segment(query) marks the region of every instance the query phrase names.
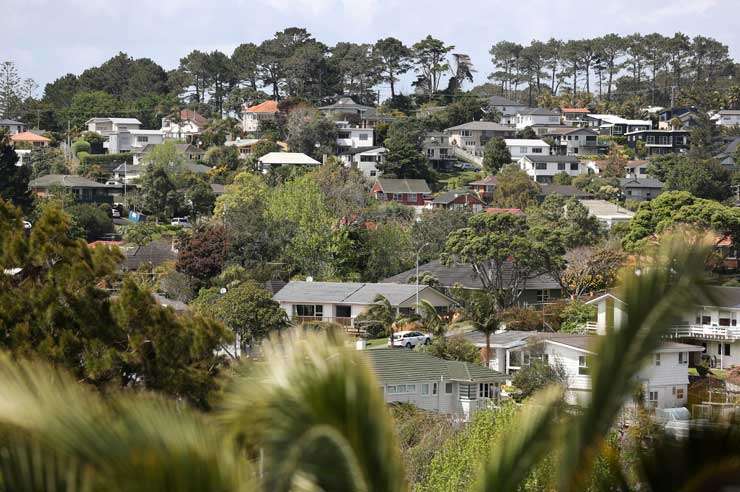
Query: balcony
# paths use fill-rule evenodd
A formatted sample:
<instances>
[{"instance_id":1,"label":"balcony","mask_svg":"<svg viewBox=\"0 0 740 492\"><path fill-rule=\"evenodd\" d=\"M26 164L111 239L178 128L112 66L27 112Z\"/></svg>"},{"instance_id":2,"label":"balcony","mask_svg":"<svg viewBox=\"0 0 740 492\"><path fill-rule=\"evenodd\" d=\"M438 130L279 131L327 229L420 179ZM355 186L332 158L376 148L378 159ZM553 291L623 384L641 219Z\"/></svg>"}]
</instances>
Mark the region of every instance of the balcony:
<instances>
[{"instance_id":1,"label":"balcony","mask_svg":"<svg viewBox=\"0 0 740 492\"><path fill-rule=\"evenodd\" d=\"M674 338L695 338L709 340L731 340L740 339L740 327L734 326L722 326L694 324L686 324L684 325L674 325L670 328L669 335Z\"/></svg>"}]
</instances>

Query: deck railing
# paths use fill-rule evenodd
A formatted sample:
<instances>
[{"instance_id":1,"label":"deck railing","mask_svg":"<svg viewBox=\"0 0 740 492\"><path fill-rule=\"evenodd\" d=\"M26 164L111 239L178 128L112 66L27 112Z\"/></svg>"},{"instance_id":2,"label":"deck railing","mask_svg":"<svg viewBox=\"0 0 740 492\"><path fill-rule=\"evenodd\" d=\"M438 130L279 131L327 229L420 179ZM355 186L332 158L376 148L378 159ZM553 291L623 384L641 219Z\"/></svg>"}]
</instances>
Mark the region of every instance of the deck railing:
<instances>
[{"instance_id":1,"label":"deck railing","mask_svg":"<svg viewBox=\"0 0 740 492\"><path fill-rule=\"evenodd\" d=\"M353 326L353 319L349 317L333 317L311 316L294 316L290 319L296 324L318 322L324 322L333 323L349 327Z\"/></svg>"},{"instance_id":2,"label":"deck railing","mask_svg":"<svg viewBox=\"0 0 740 492\"><path fill-rule=\"evenodd\" d=\"M740 327L732 326L700 325L702 324L677 324L669 327L665 336L671 338L695 338L711 340L731 340L740 339ZM592 321L581 324L581 331L588 333L595 333L599 330L598 323Z\"/></svg>"}]
</instances>

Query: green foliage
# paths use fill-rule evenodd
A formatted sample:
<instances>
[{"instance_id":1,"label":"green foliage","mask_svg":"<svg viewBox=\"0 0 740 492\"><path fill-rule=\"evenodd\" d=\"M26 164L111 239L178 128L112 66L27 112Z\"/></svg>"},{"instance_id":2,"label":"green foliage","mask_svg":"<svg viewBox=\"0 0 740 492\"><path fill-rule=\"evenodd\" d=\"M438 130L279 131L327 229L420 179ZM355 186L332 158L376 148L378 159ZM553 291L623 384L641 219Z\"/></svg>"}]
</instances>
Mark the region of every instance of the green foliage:
<instances>
[{"instance_id":1,"label":"green foliage","mask_svg":"<svg viewBox=\"0 0 740 492\"><path fill-rule=\"evenodd\" d=\"M579 327L583 326L586 322L590 322L596 320L597 309L595 306L586 304L579 300L572 300L562 309L559 316L560 320L560 331L570 333L578 331Z\"/></svg>"},{"instance_id":2,"label":"green foliage","mask_svg":"<svg viewBox=\"0 0 740 492\"><path fill-rule=\"evenodd\" d=\"M0 181L0 198L9 201L13 204L25 210L29 209L32 203L32 198L28 188L31 175L31 170L29 166L15 166L18 159L13 147L10 143L9 138L5 132L0 131L0 174L3 178Z\"/></svg>"},{"instance_id":3,"label":"green foliage","mask_svg":"<svg viewBox=\"0 0 740 492\"><path fill-rule=\"evenodd\" d=\"M417 346L416 350L426 352L433 356L447 360L463 361L473 363L481 363L481 356L480 349L460 335L447 336L436 337L429 346Z\"/></svg>"},{"instance_id":4,"label":"green foliage","mask_svg":"<svg viewBox=\"0 0 740 492\"><path fill-rule=\"evenodd\" d=\"M544 316L542 311L530 307L512 306L502 312L502 318L506 326L507 330L528 331L538 331L543 329Z\"/></svg>"},{"instance_id":5,"label":"green foliage","mask_svg":"<svg viewBox=\"0 0 740 492\"><path fill-rule=\"evenodd\" d=\"M507 208L518 208L523 210L530 206L535 204L540 191L539 185L532 180L526 173L515 165L505 165L499 172L497 176L497 185L494 190L493 203L496 207Z\"/></svg>"},{"instance_id":6,"label":"green foliage","mask_svg":"<svg viewBox=\"0 0 740 492\"><path fill-rule=\"evenodd\" d=\"M31 169L31 179L35 179L42 176L50 174L70 174L69 170L66 164L63 152L58 148L48 147L33 149L25 160Z\"/></svg>"},{"instance_id":7,"label":"green foliage","mask_svg":"<svg viewBox=\"0 0 740 492\"><path fill-rule=\"evenodd\" d=\"M84 153L77 155L80 162L78 172L78 174L85 175L85 170L95 166L108 167L113 164L121 164L125 162L129 165L133 163L133 154L129 153L111 154L86 154L82 151Z\"/></svg>"},{"instance_id":8,"label":"green foliage","mask_svg":"<svg viewBox=\"0 0 740 492\"><path fill-rule=\"evenodd\" d=\"M91 147L90 143L82 139L78 139L72 143L71 150L76 157L79 153L83 152L88 155L91 151Z\"/></svg>"},{"instance_id":9,"label":"green foliage","mask_svg":"<svg viewBox=\"0 0 740 492\"><path fill-rule=\"evenodd\" d=\"M105 205L105 210L90 204L78 204L64 209L70 216L75 225L81 228L84 232L84 237L89 242L101 238L103 234L110 233L114 230L112 220L107 210L109 207Z\"/></svg>"},{"instance_id":10,"label":"green foliage","mask_svg":"<svg viewBox=\"0 0 740 492\"><path fill-rule=\"evenodd\" d=\"M572 176L565 172L554 174L553 179L553 184L560 185L571 185L573 180Z\"/></svg>"},{"instance_id":11,"label":"green foliage","mask_svg":"<svg viewBox=\"0 0 740 492\"><path fill-rule=\"evenodd\" d=\"M335 124L317 111L313 109L304 107L296 109L290 113L286 126L288 147L294 152L301 152L321 161L324 154L332 154L336 143L337 128Z\"/></svg>"},{"instance_id":12,"label":"green foliage","mask_svg":"<svg viewBox=\"0 0 740 492\"><path fill-rule=\"evenodd\" d=\"M413 266L415 260L412 240L409 228L397 222L392 221L385 223L378 223L376 227L367 231L365 243L366 259L364 279L370 281L377 281L402 272Z\"/></svg>"},{"instance_id":13,"label":"green foliage","mask_svg":"<svg viewBox=\"0 0 740 492\"><path fill-rule=\"evenodd\" d=\"M149 163L140 179L139 188L140 205L146 214L155 217L159 220L166 220L178 215L185 209L184 198L175 181L174 170L167 165L159 163Z\"/></svg>"},{"instance_id":14,"label":"green foliage","mask_svg":"<svg viewBox=\"0 0 740 492\"><path fill-rule=\"evenodd\" d=\"M567 386L567 373L564 367L560 362L555 361L553 365L541 360L532 358L530 364L515 373L512 379L512 385L517 389L516 398L521 401L531 396L550 385L559 385L563 387Z\"/></svg>"},{"instance_id":15,"label":"green foliage","mask_svg":"<svg viewBox=\"0 0 740 492\"><path fill-rule=\"evenodd\" d=\"M561 195L549 194L539 207L530 207L527 211L527 221L531 228L539 228L557 233L565 247L569 249L581 246L594 244L605 237L606 231L596 218L590 215L587 209L575 198L566 198Z\"/></svg>"},{"instance_id":16,"label":"green foliage","mask_svg":"<svg viewBox=\"0 0 740 492\"><path fill-rule=\"evenodd\" d=\"M421 146L424 138L424 128L420 121L408 118L392 121L383 144L388 150L385 162L378 165L378 169L385 175L391 177L415 179L422 179L432 183L436 181L434 173L429 167Z\"/></svg>"},{"instance_id":17,"label":"green foliage","mask_svg":"<svg viewBox=\"0 0 740 492\"><path fill-rule=\"evenodd\" d=\"M731 183L731 173L714 159L709 158L699 159L688 156L678 155L670 155L653 159L648 167L648 173L665 182L666 191L686 191L697 197L722 201L732 196Z\"/></svg>"},{"instance_id":18,"label":"green foliage","mask_svg":"<svg viewBox=\"0 0 740 492\"><path fill-rule=\"evenodd\" d=\"M624 263L625 257L624 253L613 246L607 245L592 247L579 247L572 249L566 254L567 266L558 278L565 292L573 296L579 297L590 292L599 292L612 288L616 281L618 271Z\"/></svg>"},{"instance_id":19,"label":"green foliage","mask_svg":"<svg viewBox=\"0 0 740 492\"><path fill-rule=\"evenodd\" d=\"M277 152L281 151L281 147L278 144L271 140L266 139L262 139L255 143L252 147L252 152L250 157L257 159L271 152Z\"/></svg>"},{"instance_id":20,"label":"green foliage","mask_svg":"<svg viewBox=\"0 0 740 492\"><path fill-rule=\"evenodd\" d=\"M503 139L499 138L491 138L485 145L483 159L483 169L489 174L496 174L505 166L509 165L512 161L511 154Z\"/></svg>"}]
</instances>

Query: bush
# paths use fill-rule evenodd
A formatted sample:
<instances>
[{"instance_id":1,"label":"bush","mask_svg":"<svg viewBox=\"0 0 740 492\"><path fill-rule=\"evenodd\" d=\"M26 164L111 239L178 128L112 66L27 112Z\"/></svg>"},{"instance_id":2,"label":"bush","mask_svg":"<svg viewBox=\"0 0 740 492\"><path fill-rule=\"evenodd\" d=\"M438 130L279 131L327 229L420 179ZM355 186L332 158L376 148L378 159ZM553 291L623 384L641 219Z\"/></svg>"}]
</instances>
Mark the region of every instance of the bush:
<instances>
[{"instance_id":1,"label":"bush","mask_svg":"<svg viewBox=\"0 0 740 492\"><path fill-rule=\"evenodd\" d=\"M565 385L567 381L567 375L564 367L557 361L553 366L540 360L532 360L529 366L523 368L515 373L512 380L512 384L518 391L513 396L516 400L520 401L527 398L543 388L552 384L556 384Z\"/></svg>"},{"instance_id":2,"label":"bush","mask_svg":"<svg viewBox=\"0 0 740 492\"><path fill-rule=\"evenodd\" d=\"M85 169L97 165L105 169L112 170L113 164L121 164L125 162L128 164L133 164L133 154L129 153L109 154L91 154L85 153L85 154L77 156L80 162L80 168ZM83 174L83 172L79 170L78 174Z\"/></svg>"},{"instance_id":3,"label":"bush","mask_svg":"<svg viewBox=\"0 0 740 492\"><path fill-rule=\"evenodd\" d=\"M417 345L416 350L429 353L431 355L447 360L452 360L463 361L473 363L480 363L480 351L477 347L462 336L457 335L450 337L438 337L428 346Z\"/></svg>"},{"instance_id":4,"label":"bush","mask_svg":"<svg viewBox=\"0 0 740 492\"><path fill-rule=\"evenodd\" d=\"M104 234L114 232L112 220L107 213L97 206L89 204L77 204L66 209L66 211L72 218L76 225L80 227L84 232L85 237L87 241L93 241L99 238Z\"/></svg>"},{"instance_id":5,"label":"bush","mask_svg":"<svg viewBox=\"0 0 740 492\"><path fill-rule=\"evenodd\" d=\"M77 155L81 153L86 153L84 154L89 155L91 151L91 147L90 143L85 140L79 139L71 144L71 149L74 155Z\"/></svg>"},{"instance_id":6,"label":"bush","mask_svg":"<svg viewBox=\"0 0 740 492\"><path fill-rule=\"evenodd\" d=\"M704 377L708 374L709 374L710 370L708 366L704 364L696 365L696 369L699 376Z\"/></svg>"},{"instance_id":7,"label":"bush","mask_svg":"<svg viewBox=\"0 0 740 492\"><path fill-rule=\"evenodd\" d=\"M588 321L593 321L597 313L596 307L592 305L588 305L583 302L578 300L574 300L566 305L560 313L560 331L565 332L575 332Z\"/></svg>"},{"instance_id":8,"label":"bush","mask_svg":"<svg viewBox=\"0 0 740 492\"><path fill-rule=\"evenodd\" d=\"M505 322L507 330L532 331L541 329L543 324L543 316L542 312L536 310L528 307L512 307L503 312L503 318Z\"/></svg>"}]
</instances>

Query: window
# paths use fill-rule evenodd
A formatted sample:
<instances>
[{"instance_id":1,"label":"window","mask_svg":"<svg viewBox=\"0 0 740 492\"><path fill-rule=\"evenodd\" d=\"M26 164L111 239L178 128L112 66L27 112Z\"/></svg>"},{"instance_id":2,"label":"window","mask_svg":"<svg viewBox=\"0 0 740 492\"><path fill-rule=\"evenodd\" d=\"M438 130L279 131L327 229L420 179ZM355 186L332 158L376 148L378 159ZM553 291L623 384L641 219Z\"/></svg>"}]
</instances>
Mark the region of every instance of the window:
<instances>
[{"instance_id":1,"label":"window","mask_svg":"<svg viewBox=\"0 0 740 492\"><path fill-rule=\"evenodd\" d=\"M360 162L376 162L376 156L370 155L361 155L360 158Z\"/></svg>"},{"instance_id":2,"label":"window","mask_svg":"<svg viewBox=\"0 0 740 492\"><path fill-rule=\"evenodd\" d=\"M578 147L574 147L573 150L573 154L577 154L579 153L579 149Z\"/></svg>"},{"instance_id":3,"label":"window","mask_svg":"<svg viewBox=\"0 0 740 492\"><path fill-rule=\"evenodd\" d=\"M730 345L729 343L725 343L724 346L724 354L725 356L729 356L731 355L730 350Z\"/></svg>"},{"instance_id":4,"label":"window","mask_svg":"<svg viewBox=\"0 0 740 492\"><path fill-rule=\"evenodd\" d=\"M586 142L595 142L597 141L597 137L595 136L586 136Z\"/></svg>"},{"instance_id":5,"label":"window","mask_svg":"<svg viewBox=\"0 0 740 492\"><path fill-rule=\"evenodd\" d=\"M548 289L543 289L545 290L537 290L537 302L540 303L548 302L550 298L549 296L550 294Z\"/></svg>"},{"instance_id":6,"label":"window","mask_svg":"<svg viewBox=\"0 0 740 492\"><path fill-rule=\"evenodd\" d=\"M375 177L377 175L377 171L375 170L371 170L369 174L370 174L371 177Z\"/></svg>"},{"instance_id":7,"label":"window","mask_svg":"<svg viewBox=\"0 0 740 492\"><path fill-rule=\"evenodd\" d=\"M145 143L148 142L148 137L146 136L137 136L137 142L141 143Z\"/></svg>"},{"instance_id":8,"label":"window","mask_svg":"<svg viewBox=\"0 0 740 492\"><path fill-rule=\"evenodd\" d=\"M655 142L655 136L651 135L648 135L646 138L646 143L649 144L654 144Z\"/></svg>"},{"instance_id":9,"label":"window","mask_svg":"<svg viewBox=\"0 0 740 492\"><path fill-rule=\"evenodd\" d=\"M484 398L494 398L494 383L479 383L479 397Z\"/></svg>"},{"instance_id":10,"label":"window","mask_svg":"<svg viewBox=\"0 0 740 492\"><path fill-rule=\"evenodd\" d=\"M323 305L294 305L294 315L301 317L323 317Z\"/></svg>"},{"instance_id":11,"label":"window","mask_svg":"<svg viewBox=\"0 0 740 492\"><path fill-rule=\"evenodd\" d=\"M539 162L535 164L535 168L538 170L546 170L547 168L547 163L546 163Z\"/></svg>"},{"instance_id":12,"label":"window","mask_svg":"<svg viewBox=\"0 0 740 492\"><path fill-rule=\"evenodd\" d=\"M579 375L586 375L590 374L590 370L588 366L586 357L584 356L579 356L578 360L579 362Z\"/></svg>"},{"instance_id":13,"label":"window","mask_svg":"<svg viewBox=\"0 0 740 492\"><path fill-rule=\"evenodd\" d=\"M453 390L453 384L448 382L449 383L445 383L445 393L448 394L452 394Z\"/></svg>"},{"instance_id":14,"label":"window","mask_svg":"<svg viewBox=\"0 0 740 492\"><path fill-rule=\"evenodd\" d=\"M683 400L684 398L684 389L682 388L676 388L675 395L676 395L676 399Z\"/></svg>"},{"instance_id":15,"label":"window","mask_svg":"<svg viewBox=\"0 0 740 492\"><path fill-rule=\"evenodd\" d=\"M735 326L736 322L734 313L726 312L720 312L719 315L719 325L722 326ZM734 325L733 321L735 321Z\"/></svg>"},{"instance_id":16,"label":"window","mask_svg":"<svg viewBox=\"0 0 740 492\"><path fill-rule=\"evenodd\" d=\"M573 171L578 171L579 167L579 163L571 163L570 166L570 170Z\"/></svg>"},{"instance_id":17,"label":"window","mask_svg":"<svg viewBox=\"0 0 740 492\"><path fill-rule=\"evenodd\" d=\"M427 157L430 158L434 158L434 155L435 153L433 148L428 148L426 151Z\"/></svg>"},{"instance_id":18,"label":"window","mask_svg":"<svg viewBox=\"0 0 740 492\"><path fill-rule=\"evenodd\" d=\"M577 141L579 140L579 136L578 135L574 135L576 136L573 136L573 140Z\"/></svg>"},{"instance_id":19,"label":"window","mask_svg":"<svg viewBox=\"0 0 740 492\"><path fill-rule=\"evenodd\" d=\"M658 391L649 391L648 394L648 402L653 405L657 405L658 399Z\"/></svg>"},{"instance_id":20,"label":"window","mask_svg":"<svg viewBox=\"0 0 740 492\"><path fill-rule=\"evenodd\" d=\"M438 385L435 381L432 386L432 394L435 395L438 393Z\"/></svg>"},{"instance_id":21,"label":"window","mask_svg":"<svg viewBox=\"0 0 740 492\"><path fill-rule=\"evenodd\" d=\"M518 368L521 367L522 363L522 353L519 351L512 351L510 352L509 353L509 366L514 368Z\"/></svg>"},{"instance_id":22,"label":"window","mask_svg":"<svg viewBox=\"0 0 740 492\"><path fill-rule=\"evenodd\" d=\"M679 364L688 364L688 352L679 352L678 355L678 360Z\"/></svg>"},{"instance_id":23,"label":"window","mask_svg":"<svg viewBox=\"0 0 740 492\"><path fill-rule=\"evenodd\" d=\"M362 141L367 141L369 137L368 134L364 133L360 133L362 134L359 134L359 140Z\"/></svg>"},{"instance_id":24,"label":"window","mask_svg":"<svg viewBox=\"0 0 740 492\"><path fill-rule=\"evenodd\" d=\"M660 353L656 353L654 356L655 366L660 366L661 364L661 355Z\"/></svg>"},{"instance_id":25,"label":"window","mask_svg":"<svg viewBox=\"0 0 740 492\"><path fill-rule=\"evenodd\" d=\"M532 148L532 153L537 154L541 154L543 153L543 149L540 147L536 147Z\"/></svg>"},{"instance_id":26,"label":"window","mask_svg":"<svg viewBox=\"0 0 740 492\"><path fill-rule=\"evenodd\" d=\"M706 325L710 325L711 323L711 316L706 315L702 315L701 318L701 324Z\"/></svg>"},{"instance_id":27,"label":"window","mask_svg":"<svg viewBox=\"0 0 740 492\"><path fill-rule=\"evenodd\" d=\"M338 132L337 134L337 138L342 139L347 139L351 138L351 136L350 132L342 131L344 132Z\"/></svg>"},{"instance_id":28,"label":"window","mask_svg":"<svg viewBox=\"0 0 740 492\"><path fill-rule=\"evenodd\" d=\"M658 137L658 144L663 145L670 145L671 141L670 136L669 136L662 135Z\"/></svg>"},{"instance_id":29,"label":"window","mask_svg":"<svg viewBox=\"0 0 740 492\"><path fill-rule=\"evenodd\" d=\"M565 163L558 163L558 171L564 171L565 169Z\"/></svg>"},{"instance_id":30,"label":"window","mask_svg":"<svg viewBox=\"0 0 740 492\"><path fill-rule=\"evenodd\" d=\"M526 154L527 152L527 147L519 147L519 153L522 154Z\"/></svg>"},{"instance_id":31,"label":"window","mask_svg":"<svg viewBox=\"0 0 740 492\"><path fill-rule=\"evenodd\" d=\"M471 131L469 130L461 130L461 136L466 137L470 137L471 135Z\"/></svg>"},{"instance_id":32,"label":"window","mask_svg":"<svg viewBox=\"0 0 740 492\"><path fill-rule=\"evenodd\" d=\"M639 173L642 174L646 174L647 172L647 168L644 167L640 167L639 169Z\"/></svg>"},{"instance_id":33,"label":"window","mask_svg":"<svg viewBox=\"0 0 740 492\"><path fill-rule=\"evenodd\" d=\"M395 394L397 391L397 389L395 385L391 385L387 386L386 392L389 394Z\"/></svg>"},{"instance_id":34,"label":"window","mask_svg":"<svg viewBox=\"0 0 740 492\"><path fill-rule=\"evenodd\" d=\"M446 157L448 154L448 149L446 148L440 148L439 151L440 157Z\"/></svg>"},{"instance_id":35,"label":"window","mask_svg":"<svg viewBox=\"0 0 740 492\"><path fill-rule=\"evenodd\" d=\"M427 383L421 385L421 394L424 395L428 395L429 393L429 384Z\"/></svg>"}]
</instances>

